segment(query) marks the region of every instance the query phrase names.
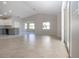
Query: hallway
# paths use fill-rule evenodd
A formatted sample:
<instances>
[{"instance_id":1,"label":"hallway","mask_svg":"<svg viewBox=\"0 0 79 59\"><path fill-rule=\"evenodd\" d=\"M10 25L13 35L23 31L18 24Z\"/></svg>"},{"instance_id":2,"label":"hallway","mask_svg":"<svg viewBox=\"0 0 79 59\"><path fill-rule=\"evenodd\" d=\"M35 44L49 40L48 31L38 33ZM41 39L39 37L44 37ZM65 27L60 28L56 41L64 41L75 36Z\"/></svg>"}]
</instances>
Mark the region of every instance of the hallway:
<instances>
[{"instance_id":1,"label":"hallway","mask_svg":"<svg viewBox=\"0 0 79 59\"><path fill-rule=\"evenodd\" d=\"M37 57L44 58L42 57L46 58L55 57L53 58L58 58L62 57L60 58L64 57L62 58L68 57L68 55L66 49L64 45L60 40L60 39L55 37L55 36L41 35L36 35L32 33L32 34L25 35L24 37L16 36L6 36L0 37L0 59L1 57L5 57L8 58L6 57L13 58L18 58L16 57L21 58L26 57L31 58L36 57L39 58Z\"/></svg>"}]
</instances>

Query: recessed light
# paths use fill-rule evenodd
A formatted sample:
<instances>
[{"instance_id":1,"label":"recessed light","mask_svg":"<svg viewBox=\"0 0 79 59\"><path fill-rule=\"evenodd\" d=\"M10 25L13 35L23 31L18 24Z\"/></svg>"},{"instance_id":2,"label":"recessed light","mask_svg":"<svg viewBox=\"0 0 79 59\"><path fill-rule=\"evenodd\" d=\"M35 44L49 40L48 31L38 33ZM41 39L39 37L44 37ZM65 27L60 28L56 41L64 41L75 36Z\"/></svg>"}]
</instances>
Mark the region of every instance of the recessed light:
<instances>
[{"instance_id":1,"label":"recessed light","mask_svg":"<svg viewBox=\"0 0 79 59\"><path fill-rule=\"evenodd\" d=\"M5 1L3 1L3 4L6 5L8 3Z\"/></svg>"},{"instance_id":2,"label":"recessed light","mask_svg":"<svg viewBox=\"0 0 79 59\"><path fill-rule=\"evenodd\" d=\"M12 13L12 10L9 10L9 13Z\"/></svg>"}]
</instances>

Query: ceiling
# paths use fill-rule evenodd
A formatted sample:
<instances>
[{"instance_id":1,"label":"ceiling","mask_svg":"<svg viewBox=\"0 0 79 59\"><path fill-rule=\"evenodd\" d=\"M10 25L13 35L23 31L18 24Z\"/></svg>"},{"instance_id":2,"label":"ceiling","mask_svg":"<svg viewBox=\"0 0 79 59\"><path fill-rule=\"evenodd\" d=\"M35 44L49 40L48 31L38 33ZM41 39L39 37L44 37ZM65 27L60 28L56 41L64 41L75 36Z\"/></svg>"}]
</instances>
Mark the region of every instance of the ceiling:
<instances>
[{"instance_id":1,"label":"ceiling","mask_svg":"<svg viewBox=\"0 0 79 59\"><path fill-rule=\"evenodd\" d=\"M1 0L0 5L0 16L4 15L8 15L12 16L23 17L21 18L26 17L28 17L39 13L42 14L46 14L55 15L61 12L61 8L62 2L60 1L8 1L4 2L6 1L2 2Z\"/></svg>"}]
</instances>

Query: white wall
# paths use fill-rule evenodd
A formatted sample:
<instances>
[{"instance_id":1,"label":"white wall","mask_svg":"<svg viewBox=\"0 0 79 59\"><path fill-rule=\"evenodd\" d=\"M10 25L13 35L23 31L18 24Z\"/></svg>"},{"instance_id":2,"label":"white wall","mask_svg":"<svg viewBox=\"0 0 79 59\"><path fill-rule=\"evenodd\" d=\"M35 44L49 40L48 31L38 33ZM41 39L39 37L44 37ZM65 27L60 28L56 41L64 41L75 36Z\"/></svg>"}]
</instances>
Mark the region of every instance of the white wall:
<instances>
[{"instance_id":1,"label":"white wall","mask_svg":"<svg viewBox=\"0 0 79 59\"><path fill-rule=\"evenodd\" d=\"M59 36L61 35L60 32L60 21L61 23L60 19L60 15L58 18L58 22L57 20L57 16L54 15L54 16L43 14L39 14L32 16L27 18L26 17L24 22L29 23L30 22L34 22L36 27L35 29L35 33L40 34L47 34ZM51 24L50 27L51 25L51 29L46 31L42 30L42 22L47 22L48 20ZM58 24L58 31L57 28L57 22ZM31 30L26 30L29 31ZM57 34L57 32L58 32L58 33Z\"/></svg>"}]
</instances>

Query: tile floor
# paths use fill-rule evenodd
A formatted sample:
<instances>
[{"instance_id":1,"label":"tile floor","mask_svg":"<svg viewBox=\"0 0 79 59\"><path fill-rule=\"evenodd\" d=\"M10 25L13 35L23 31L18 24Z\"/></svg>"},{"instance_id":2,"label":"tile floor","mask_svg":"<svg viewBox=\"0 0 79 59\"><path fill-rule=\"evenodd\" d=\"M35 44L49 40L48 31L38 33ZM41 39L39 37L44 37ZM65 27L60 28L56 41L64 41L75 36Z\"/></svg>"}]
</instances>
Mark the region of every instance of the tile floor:
<instances>
[{"instance_id":1,"label":"tile floor","mask_svg":"<svg viewBox=\"0 0 79 59\"><path fill-rule=\"evenodd\" d=\"M25 35L24 37L14 36L1 36L0 39L0 58L63 58L68 57L68 55L66 49L64 45L60 40L60 39L57 38L53 36L44 35L40 36L41 35L28 34L30 35Z\"/></svg>"}]
</instances>

